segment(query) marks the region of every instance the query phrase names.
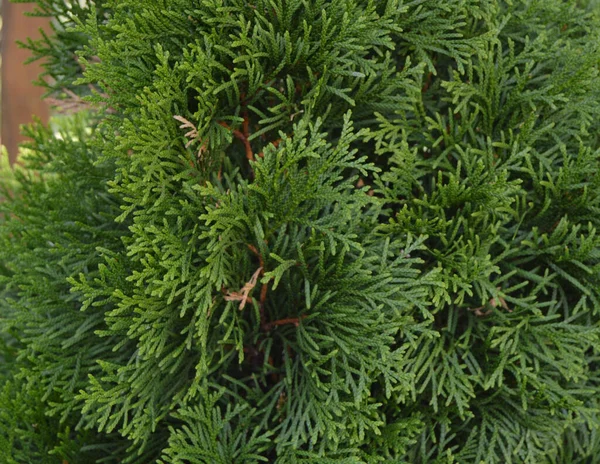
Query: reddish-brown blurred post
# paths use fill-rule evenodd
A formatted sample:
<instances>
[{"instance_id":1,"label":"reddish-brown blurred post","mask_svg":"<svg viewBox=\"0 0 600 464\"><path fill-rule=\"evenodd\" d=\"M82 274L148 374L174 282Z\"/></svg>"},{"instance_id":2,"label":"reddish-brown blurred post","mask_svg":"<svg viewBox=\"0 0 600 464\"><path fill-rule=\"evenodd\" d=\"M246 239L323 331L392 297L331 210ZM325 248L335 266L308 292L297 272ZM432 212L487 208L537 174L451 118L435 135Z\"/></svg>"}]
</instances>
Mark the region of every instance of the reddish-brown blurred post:
<instances>
[{"instance_id":1,"label":"reddish-brown blurred post","mask_svg":"<svg viewBox=\"0 0 600 464\"><path fill-rule=\"evenodd\" d=\"M24 13L32 9L32 4L14 4L7 0L2 0L2 38L1 91L2 95L1 108L1 142L6 146L11 162L15 161L18 149L18 144L24 139L20 134L19 126L31 121L33 115L40 117L43 121L47 120L49 111L47 105L40 99L44 89L31 84L42 71L38 62L24 66L24 61L31 56L29 51L22 49L15 44L16 40L25 41L26 37L39 38L39 28L48 28L48 20L44 18L37 18L25 17Z\"/></svg>"}]
</instances>

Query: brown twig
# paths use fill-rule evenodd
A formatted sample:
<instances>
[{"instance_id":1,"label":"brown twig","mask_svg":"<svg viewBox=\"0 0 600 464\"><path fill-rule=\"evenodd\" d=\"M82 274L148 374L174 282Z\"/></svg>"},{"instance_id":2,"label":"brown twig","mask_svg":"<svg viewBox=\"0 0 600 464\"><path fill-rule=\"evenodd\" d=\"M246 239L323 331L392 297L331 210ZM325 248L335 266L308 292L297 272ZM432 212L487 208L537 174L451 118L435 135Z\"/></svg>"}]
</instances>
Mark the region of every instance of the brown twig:
<instances>
[{"instance_id":1,"label":"brown twig","mask_svg":"<svg viewBox=\"0 0 600 464\"><path fill-rule=\"evenodd\" d=\"M274 140L276 141L271 142L274 146L276 149L282 141L281 137L280 139ZM263 158L264 158L264 151L261 151L258 155L258 157Z\"/></svg>"},{"instance_id":2,"label":"brown twig","mask_svg":"<svg viewBox=\"0 0 600 464\"><path fill-rule=\"evenodd\" d=\"M247 244L247 246L251 252L257 256L259 260L259 264L264 270L264 261L261 255L258 250L255 246L251 244Z\"/></svg>"},{"instance_id":3,"label":"brown twig","mask_svg":"<svg viewBox=\"0 0 600 464\"><path fill-rule=\"evenodd\" d=\"M491 314L493 310L492 308L496 308L500 306L508 312L512 314L512 310L508 306L504 298L500 297L496 298L491 298L488 303L491 308L486 311L482 311L487 305L482 306L468 310L473 312L478 317L483 317L487 316Z\"/></svg>"},{"instance_id":4,"label":"brown twig","mask_svg":"<svg viewBox=\"0 0 600 464\"><path fill-rule=\"evenodd\" d=\"M57 112L63 114L71 114L86 109L96 107L93 103L87 101L69 89L63 87L62 91L66 94L66 98L61 98L47 97L45 100L48 104L56 108ZM112 113L116 112L111 108L107 108L106 112ZM109 97L105 94L98 92L100 96L106 98ZM103 102L100 106L106 106Z\"/></svg>"},{"instance_id":5,"label":"brown twig","mask_svg":"<svg viewBox=\"0 0 600 464\"><path fill-rule=\"evenodd\" d=\"M302 320L307 317L305 316L307 315L301 315L303 316L292 318L287 318L274 321L265 324L265 330L270 330L275 327L280 326L291 324L295 325L297 328L299 325L301 320Z\"/></svg>"},{"instance_id":6,"label":"brown twig","mask_svg":"<svg viewBox=\"0 0 600 464\"><path fill-rule=\"evenodd\" d=\"M484 317L490 315L492 312L492 310L490 309L484 312L481 310L485 308L485 306L479 306L481 307L471 309L470 307L468 311L472 311L478 317Z\"/></svg>"},{"instance_id":7,"label":"brown twig","mask_svg":"<svg viewBox=\"0 0 600 464\"><path fill-rule=\"evenodd\" d=\"M243 143L245 147L246 157L249 161L254 161L254 156L251 145L249 139L250 136L249 131L249 122L248 113L245 111L243 124L242 131L236 129L232 129L228 124L223 121L219 121L218 124L230 131L231 131L233 136L238 139Z\"/></svg>"},{"instance_id":8,"label":"brown twig","mask_svg":"<svg viewBox=\"0 0 600 464\"><path fill-rule=\"evenodd\" d=\"M264 283L262 286L260 294L259 306L260 324L261 328L264 330L266 326L266 322L265 305L267 296L268 288L268 283Z\"/></svg>"},{"instance_id":9,"label":"brown twig","mask_svg":"<svg viewBox=\"0 0 600 464\"><path fill-rule=\"evenodd\" d=\"M431 84L432 80L432 76L433 76L432 72L429 72L426 78L426 80L422 88L421 92L424 93L428 90Z\"/></svg>"},{"instance_id":10,"label":"brown twig","mask_svg":"<svg viewBox=\"0 0 600 464\"><path fill-rule=\"evenodd\" d=\"M248 139L250 135L249 130L249 116L247 111L246 109L243 113L243 122L242 126L243 130L243 135Z\"/></svg>"}]
</instances>

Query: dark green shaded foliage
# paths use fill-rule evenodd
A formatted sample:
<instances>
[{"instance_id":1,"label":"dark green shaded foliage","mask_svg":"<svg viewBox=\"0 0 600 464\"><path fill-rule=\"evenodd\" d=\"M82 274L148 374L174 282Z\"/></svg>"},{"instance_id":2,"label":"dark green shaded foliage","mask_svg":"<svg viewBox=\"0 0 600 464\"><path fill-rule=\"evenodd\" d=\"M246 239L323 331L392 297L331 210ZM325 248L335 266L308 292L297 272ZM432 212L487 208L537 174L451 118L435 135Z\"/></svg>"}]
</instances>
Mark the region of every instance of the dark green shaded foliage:
<instances>
[{"instance_id":1,"label":"dark green shaded foliage","mask_svg":"<svg viewBox=\"0 0 600 464\"><path fill-rule=\"evenodd\" d=\"M58 17L54 36L28 45L36 56L48 58L49 91L59 98L63 92L91 110L64 124L61 137L38 125L29 129L33 138L23 167L6 181L1 205L2 377L0 443L6 462L257 463L586 463L600 452L598 429L600 286L600 139L599 23L594 2L514 1L223 0L99 1L91 3L39 0L39 13Z\"/></svg>"}]
</instances>

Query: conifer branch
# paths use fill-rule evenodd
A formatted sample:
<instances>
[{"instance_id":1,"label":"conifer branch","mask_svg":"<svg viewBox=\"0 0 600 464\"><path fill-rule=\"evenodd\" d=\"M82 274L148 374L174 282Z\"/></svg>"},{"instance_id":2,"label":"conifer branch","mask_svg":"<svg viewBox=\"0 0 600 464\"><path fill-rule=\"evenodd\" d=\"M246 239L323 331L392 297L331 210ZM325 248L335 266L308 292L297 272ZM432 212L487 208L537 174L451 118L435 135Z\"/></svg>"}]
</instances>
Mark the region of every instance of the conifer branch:
<instances>
[{"instance_id":1,"label":"conifer branch","mask_svg":"<svg viewBox=\"0 0 600 464\"><path fill-rule=\"evenodd\" d=\"M362 1L244 0L190 2L37 0L38 14L54 17L52 34L25 44L46 66L41 82L55 103L75 114L25 129L31 141L17 173L0 165L0 462L42 462L51 454L59 462L145 462L205 464L232 462L487 462L592 462L600 453L600 371L596 354L600 351L600 183L594 173L600 172L600 15L591 10L597 1ZM105 106L103 111L85 112L96 102Z\"/></svg>"}]
</instances>

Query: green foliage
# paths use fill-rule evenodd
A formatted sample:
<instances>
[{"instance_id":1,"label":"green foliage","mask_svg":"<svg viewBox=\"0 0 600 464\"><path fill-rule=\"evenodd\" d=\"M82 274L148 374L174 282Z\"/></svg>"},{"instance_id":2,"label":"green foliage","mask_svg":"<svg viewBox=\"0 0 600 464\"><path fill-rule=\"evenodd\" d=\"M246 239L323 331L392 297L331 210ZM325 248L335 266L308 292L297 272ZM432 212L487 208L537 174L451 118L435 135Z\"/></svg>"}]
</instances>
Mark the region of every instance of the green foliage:
<instances>
[{"instance_id":1,"label":"green foliage","mask_svg":"<svg viewBox=\"0 0 600 464\"><path fill-rule=\"evenodd\" d=\"M0 213L0 457L4 462L245 463L586 463L600 452L599 427L600 277L600 75L600 19L594 1L516 0L255 0L68 1L37 0L38 14L56 17L53 35L27 44L37 58L46 58L47 88L59 106L87 109L48 128L33 124L21 169L2 167Z\"/></svg>"}]
</instances>

